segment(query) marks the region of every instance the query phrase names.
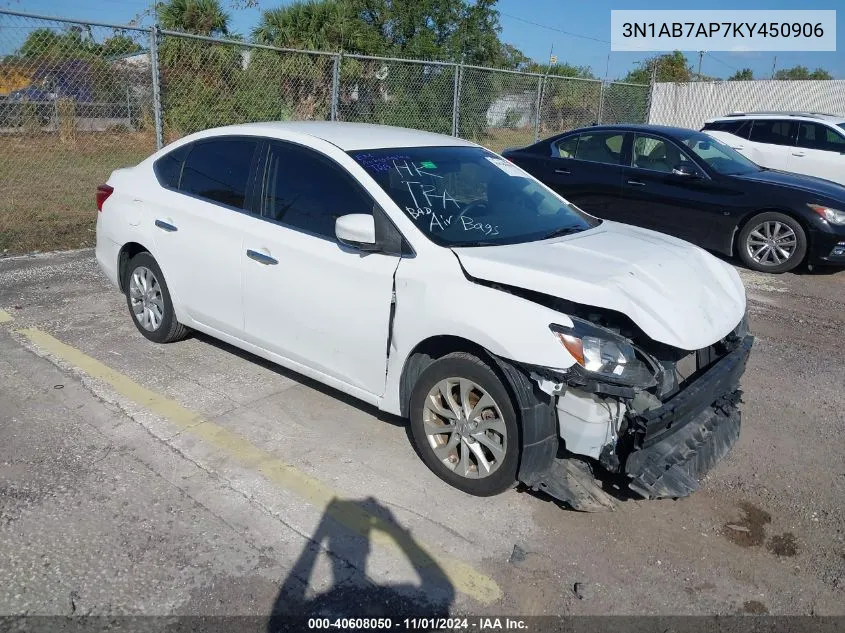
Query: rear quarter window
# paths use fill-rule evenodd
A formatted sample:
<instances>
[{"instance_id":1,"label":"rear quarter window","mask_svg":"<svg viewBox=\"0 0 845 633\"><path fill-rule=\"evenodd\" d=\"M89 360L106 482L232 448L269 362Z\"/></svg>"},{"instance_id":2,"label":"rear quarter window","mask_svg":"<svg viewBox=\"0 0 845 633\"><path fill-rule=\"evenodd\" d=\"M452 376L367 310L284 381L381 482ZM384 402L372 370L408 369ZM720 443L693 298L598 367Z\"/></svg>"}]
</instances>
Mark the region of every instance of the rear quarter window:
<instances>
[{"instance_id":1,"label":"rear quarter window","mask_svg":"<svg viewBox=\"0 0 845 633\"><path fill-rule=\"evenodd\" d=\"M159 184L168 188L177 189L179 185L185 158L190 151L192 144L187 144L179 147L159 158L154 164L154 172Z\"/></svg>"}]
</instances>

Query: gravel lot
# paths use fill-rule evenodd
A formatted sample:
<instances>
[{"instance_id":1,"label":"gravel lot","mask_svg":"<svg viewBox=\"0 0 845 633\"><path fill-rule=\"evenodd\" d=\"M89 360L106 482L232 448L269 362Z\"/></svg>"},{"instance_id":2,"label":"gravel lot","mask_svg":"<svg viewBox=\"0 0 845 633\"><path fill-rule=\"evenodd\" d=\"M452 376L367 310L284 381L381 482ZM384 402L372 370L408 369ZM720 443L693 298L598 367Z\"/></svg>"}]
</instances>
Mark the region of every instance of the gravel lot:
<instances>
[{"instance_id":1,"label":"gravel lot","mask_svg":"<svg viewBox=\"0 0 845 633\"><path fill-rule=\"evenodd\" d=\"M88 250L0 260L0 306L12 319L0 325L0 587L0 614L266 614L276 611L330 612L342 616L386 602L398 613L539 614L845 614L845 345L845 270L771 276L741 270L749 296L751 327L757 339L744 380L743 431L739 442L693 497L675 501L626 501L613 513L585 514L568 511L542 497L514 490L490 499L470 498L442 484L416 457L400 421L296 375L200 335L169 346L154 346L135 332L122 297L106 283ZM92 378L77 367L96 360L113 373ZM51 336L69 346L60 361L44 347Z\"/></svg>"}]
</instances>

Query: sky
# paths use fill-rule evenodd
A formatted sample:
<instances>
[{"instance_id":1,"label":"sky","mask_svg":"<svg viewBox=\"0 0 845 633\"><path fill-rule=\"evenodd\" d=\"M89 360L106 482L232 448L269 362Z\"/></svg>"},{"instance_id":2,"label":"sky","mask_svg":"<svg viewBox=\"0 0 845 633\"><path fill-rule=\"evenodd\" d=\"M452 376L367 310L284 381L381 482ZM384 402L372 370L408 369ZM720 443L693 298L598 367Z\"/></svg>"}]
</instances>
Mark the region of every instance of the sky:
<instances>
[{"instance_id":1,"label":"sky","mask_svg":"<svg viewBox=\"0 0 845 633\"><path fill-rule=\"evenodd\" d=\"M502 28L501 38L537 61L546 62L552 49L560 64L565 62L578 66L589 66L597 77L612 79L622 78L638 62L657 53L610 52L610 9L752 9L765 10L810 8L815 9L840 9L837 14L837 52L712 52L701 57L701 73L725 79L739 69L752 68L755 78L770 78L774 65L778 70L800 64L811 68L822 67L838 79L845 79L845 10L841 0L815 0L809 8L794 0L707 0L678 6L677 0L641 0L634 6L631 1L609 0L499 0L498 6ZM126 23L149 9L152 0L0 0L0 8L68 18L114 23ZM259 20L262 10L288 4L290 0L258 0L259 6L253 9L237 9L231 7L236 0L220 0L229 12L233 31L247 36ZM694 70L698 68L699 52L685 52ZM0 32L5 49L10 38ZM151 24L151 19L146 17L145 24Z\"/></svg>"}]
</instances>

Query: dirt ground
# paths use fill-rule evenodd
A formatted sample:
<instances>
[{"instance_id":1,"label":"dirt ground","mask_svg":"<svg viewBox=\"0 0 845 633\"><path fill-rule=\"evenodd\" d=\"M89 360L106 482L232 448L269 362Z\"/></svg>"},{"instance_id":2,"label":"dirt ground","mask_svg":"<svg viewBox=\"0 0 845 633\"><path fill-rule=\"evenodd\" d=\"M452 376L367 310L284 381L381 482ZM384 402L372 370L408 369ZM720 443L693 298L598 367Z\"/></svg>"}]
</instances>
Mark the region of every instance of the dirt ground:
<instances>
[{"instance_id":1,"label":"dirt ground","mask_svg":"<svg viewBox=\"0 0 845 633\"><path fill-rule=\"evenodd\" d=\"M0 610L0 614L268 614L275 609L322 610L347 616L386 602L407 613L630 615L770 614L845 615L845 345L845 270L771 276L740 270L748 291L751 328L757 339L745 376L742 435L729 456L708 475L700 492L679 501L625 501L616 512L589 515L566 510L542 496L513 490L489 499L470 498L444 485L419 462L401 422L335 392L201 335L165 347L148 343L133 328L123 298L99 273L90 250L0 260L0 350Z\"/></svg>"}]
</instances>

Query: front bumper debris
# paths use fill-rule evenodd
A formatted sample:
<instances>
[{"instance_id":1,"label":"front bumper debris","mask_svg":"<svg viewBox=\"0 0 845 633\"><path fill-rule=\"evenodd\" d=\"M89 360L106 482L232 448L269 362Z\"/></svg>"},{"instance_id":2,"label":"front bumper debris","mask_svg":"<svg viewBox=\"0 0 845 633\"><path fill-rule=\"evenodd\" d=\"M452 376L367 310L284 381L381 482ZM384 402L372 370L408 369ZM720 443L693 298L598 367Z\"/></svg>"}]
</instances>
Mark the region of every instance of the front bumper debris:
<instances>
[{"instance_id":1,"label":"front bumper debris","mask_svg":"<svg viewBox=\"0 0 845 633\"><path fill-rule=\"evenodd\" d=\"M623 471L632 478L628 486L643 496L649 498L686 496L699 488L698 481L707 471L727 454L739 436L741 421L739 380L744 371L753 341L753 336L745 336L735 349L714 363L703 375L660 407L632 416L629 452L623 456Z\"/></svg>"},{"instance_id":2,"label":"front bumper debris","mask_svg":"<svg viewBox=\"0 0 845 633\"><path fill-rule=\"evenodd\" d=\"M686 496L699 488L698 480L715 464L726 455L739 436L740 424L739 404L741 396L739 385L754 339L743 331L728 342L728 352L716 361L712 355L699 359L700 375L694 376L681 390L657 407L639 412L630 406L635 401L633 389L584 382L579 374L568 377L577 381L577 386L570 384L564 376L540 367L522 367L500 358L496 359L513 391L522 424L522 453L518 480L533 490L544 492L578 510L595 511L615 509L617 496L594 475L594 469L603 470L616 482L623 485L620 474L632 491L647 498ZM577 389L625 404L624 423L615 442L607 444L597 459L562 450L559 441L556 402L558 392L541 389L544 382Z\"/></svg>"}]
</instances>

